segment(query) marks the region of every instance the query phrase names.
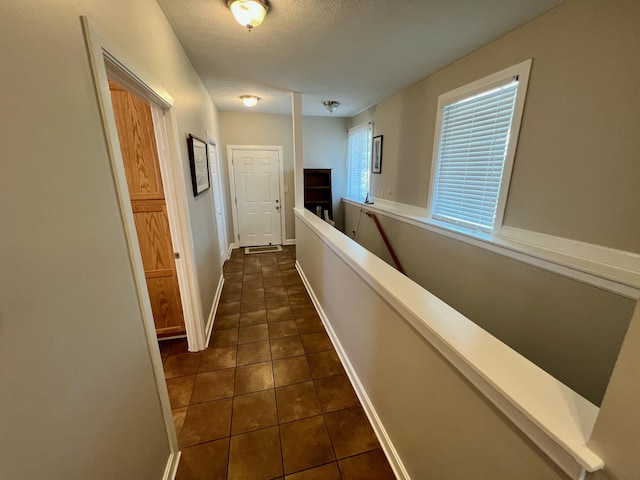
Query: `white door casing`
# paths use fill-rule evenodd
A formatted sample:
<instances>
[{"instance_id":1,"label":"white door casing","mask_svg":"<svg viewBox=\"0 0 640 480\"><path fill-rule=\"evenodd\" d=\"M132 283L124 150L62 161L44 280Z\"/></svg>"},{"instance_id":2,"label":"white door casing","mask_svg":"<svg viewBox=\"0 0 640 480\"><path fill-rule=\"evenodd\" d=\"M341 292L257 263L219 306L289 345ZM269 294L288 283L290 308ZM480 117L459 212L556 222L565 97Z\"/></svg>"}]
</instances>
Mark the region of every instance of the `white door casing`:
<instances>
[{"instance_id":1,"label":"white door casing","mask_svg":"<svg viewBox=\"0 0 640 480\"><path fill-rule=\"evenodd\" d=\"M228 254L228 246L227 235L222 192L222 184L220 176L219 158L215 141L208 137L208 149L211 175L212 177L212 184L214 191L214 205L218 237L219 249L219 258L221 267L223 266Z\"/></svg>"},{"instance_id":2,"label":"white door casing","mask_svg":"<svg viewBox=\"0 0 640 480\"><path fill-rule=\"evenodd\" d=\"M284 222L283 216L284 203L280 196L283 189L282 152L282 147L264 146L228 146L228 152L229 156L230 182L232 190L234 222L237 238L240 246L278 245L282 243Z\"/></svg>"}]
</instances>

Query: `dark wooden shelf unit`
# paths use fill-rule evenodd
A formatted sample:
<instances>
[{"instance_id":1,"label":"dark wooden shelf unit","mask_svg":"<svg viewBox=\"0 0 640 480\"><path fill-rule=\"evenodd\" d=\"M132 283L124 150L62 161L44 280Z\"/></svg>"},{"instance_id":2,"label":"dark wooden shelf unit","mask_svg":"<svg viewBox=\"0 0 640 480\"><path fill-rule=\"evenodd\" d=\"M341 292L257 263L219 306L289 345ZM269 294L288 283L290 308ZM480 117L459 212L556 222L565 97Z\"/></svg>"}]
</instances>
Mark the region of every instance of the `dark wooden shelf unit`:
<instances>
[{"instance_id":1,"label":"dark wooden shelf unit","mask_svg":"<svg viewBox=\"0 0 640 480\"><path fill-rule=\"evenodd\" d=\"M332 190L331 169L304 169L304 207L315 214L318 206L323 210L321 216L324 220L324 211L328 210L330 219L333 219L332 200Z\"/></svg>"}]
</instances>

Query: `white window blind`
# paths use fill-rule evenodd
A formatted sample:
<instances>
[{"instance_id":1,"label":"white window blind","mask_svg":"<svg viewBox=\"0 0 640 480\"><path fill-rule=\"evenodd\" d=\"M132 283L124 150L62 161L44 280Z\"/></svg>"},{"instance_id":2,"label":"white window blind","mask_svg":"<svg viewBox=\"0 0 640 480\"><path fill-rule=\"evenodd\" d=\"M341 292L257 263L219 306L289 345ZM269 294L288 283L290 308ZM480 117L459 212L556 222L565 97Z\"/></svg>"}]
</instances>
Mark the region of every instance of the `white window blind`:
<instances>
[{"instance_id":1,"label":"white window blind","mask_svg":"<svg viewBox=\"0 0 640 480\"><path fill-rule=\"evenodd\" d=\"M366 124L350 129L348 135L349 161L347 191L347 197L352 199L361 201L365 199L369 189L372 134L372 124Z\"/></svg>"},{"instance_id":2,"label":"white window blind","mask_svg":"<svg viewBox=\"0 0 640 480\"><path fill-rule=\"evenodd\" d=\"M431 213L433 218L465 227L489 233L493 230L504 170L518 88L518 77L514 76L512 81L498 87L489 87L490 89L442 106L440 134Z\"/></svg>"}]
</instances>

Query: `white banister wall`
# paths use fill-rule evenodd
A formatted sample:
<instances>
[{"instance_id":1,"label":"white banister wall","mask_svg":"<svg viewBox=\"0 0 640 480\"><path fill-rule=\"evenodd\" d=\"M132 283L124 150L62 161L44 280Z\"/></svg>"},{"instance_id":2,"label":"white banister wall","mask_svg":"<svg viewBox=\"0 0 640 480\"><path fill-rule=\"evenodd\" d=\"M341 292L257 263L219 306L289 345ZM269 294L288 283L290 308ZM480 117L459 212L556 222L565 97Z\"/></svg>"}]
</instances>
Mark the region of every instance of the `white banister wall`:
<instances>
[{"instance_id":1,"label":"white banister wall","mask_svg":"<svg viewBox=\"0 0 640 480\"><path fill-rule=\"evenodd\" d=\"M585 446L599 410L593 405L347 237L304 209L296 209L297 259L298 267L340 356L398 478L418 480L426 478L451 479L551 479L583 478L584 473L602 468L602 460Z\"/></svg>"}]
</instances>

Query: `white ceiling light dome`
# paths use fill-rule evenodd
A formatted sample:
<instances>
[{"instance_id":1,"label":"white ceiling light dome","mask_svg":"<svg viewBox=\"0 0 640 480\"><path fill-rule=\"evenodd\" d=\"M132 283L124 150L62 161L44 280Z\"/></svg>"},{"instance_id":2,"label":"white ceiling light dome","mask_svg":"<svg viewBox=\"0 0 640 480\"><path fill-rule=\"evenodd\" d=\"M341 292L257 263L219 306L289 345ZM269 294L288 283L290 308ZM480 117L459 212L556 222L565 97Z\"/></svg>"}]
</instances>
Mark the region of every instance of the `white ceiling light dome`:
<instances>
[{"instance_id":1,"label":"white ceiling light dome","mask_svg":"<svg viewBox=\"0 0 640 480\"><path fill-rule=\"evenodd\" d=\"M250 30L255 27L259 26L263 21L270 8L269 0L228 0L227 4L238 23Z\"/></svg>"}]
</instances>

